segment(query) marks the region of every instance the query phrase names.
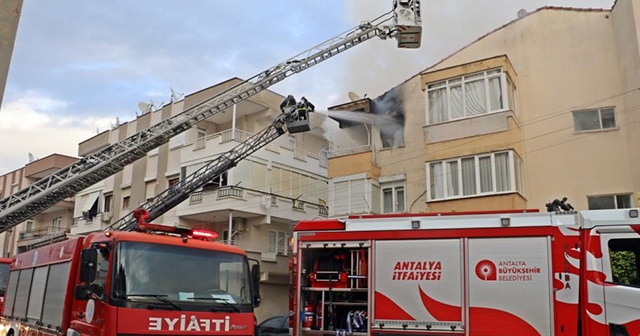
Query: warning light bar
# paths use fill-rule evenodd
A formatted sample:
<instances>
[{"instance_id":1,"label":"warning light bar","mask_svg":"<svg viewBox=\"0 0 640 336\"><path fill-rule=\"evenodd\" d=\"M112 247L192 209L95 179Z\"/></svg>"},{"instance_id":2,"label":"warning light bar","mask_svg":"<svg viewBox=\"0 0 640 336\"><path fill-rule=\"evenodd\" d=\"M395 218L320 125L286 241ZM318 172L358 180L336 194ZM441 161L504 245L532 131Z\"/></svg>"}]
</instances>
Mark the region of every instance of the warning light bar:
<instances>
[{"instance_id":1,"label":"warning light bar","mask_svg":"<svg viewBox=\"0 0 640 336\"><path fill-rule=\"evenodd\" d=\"M214 232L215 231L201 230L191 230L193 234L191 234L193 238L198 239L208 240L210 241L215 239L218 237L218 233Z\"/></svg>"}]
</instances>

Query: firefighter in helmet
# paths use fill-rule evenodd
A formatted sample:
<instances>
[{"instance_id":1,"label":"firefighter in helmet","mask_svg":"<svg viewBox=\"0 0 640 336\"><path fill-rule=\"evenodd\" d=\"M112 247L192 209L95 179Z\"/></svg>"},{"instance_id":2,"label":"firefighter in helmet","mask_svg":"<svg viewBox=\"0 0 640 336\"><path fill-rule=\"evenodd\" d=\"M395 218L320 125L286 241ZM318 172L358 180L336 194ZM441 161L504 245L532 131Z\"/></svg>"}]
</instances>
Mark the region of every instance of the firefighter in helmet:
<instances>
[{"instance_id":1,"label":"firefighter in helmet","mask_svg":"<svg viewBox=\"0 0 640 336\"><path fill-rule=\"evenodd\" d=\"M295 107L296 105L296 101L293 95L289 94L285 99L280 105L280 108L283 113L285 112L285 108L290 107Z\"/></svg>"},{"instance_id":2,"label":"firefighter in helmet","mask_svg":"<svg viewBox=\"0 0 640 336\"><path fill-rule=\"evenodd\" d=\"M297 120L304 120L308 119L308 113L310 112L314 112L315 108L316 107L303 96L300 101L297 105Z\"/></svg>"}]
</instances>

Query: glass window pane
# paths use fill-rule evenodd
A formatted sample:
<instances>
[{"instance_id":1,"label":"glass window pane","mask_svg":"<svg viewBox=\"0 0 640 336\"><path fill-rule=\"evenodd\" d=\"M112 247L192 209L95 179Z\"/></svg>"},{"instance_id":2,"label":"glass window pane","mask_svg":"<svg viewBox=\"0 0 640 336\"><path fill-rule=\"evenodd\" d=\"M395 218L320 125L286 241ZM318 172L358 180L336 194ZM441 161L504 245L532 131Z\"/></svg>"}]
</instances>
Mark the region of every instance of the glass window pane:
<instances>
[{"instance_id":1,"label":"glass window pane","mask_svg":"<svg viewBox=\"0 0 640 336\"><path fill-rule=\"evenodd\" d=\"M614 197L612 196L609 195L605 196L589 196L588 199L588 204L589 210L606 209L615 209L615 204Z\"/></svg>"},{"instance_id":2,"label":"glass window pane","mask_svg":"<svg viewBox=\"0 0 640 336\"><path fill-rule=\"evenodd\" d=\"M446 81L441 81L443 82L433 83L428 85L428 89L440 87L442 87L446 85Z\"/></svg>"},{"instance_id":3,"label":"glass window pane","mask_svg":"<svg viewBox=\"0 0 640 336\"><path fill-rule=\"evenodd\" d=\"M501 73L501 69L499 68L497 69L495 69L487 71L487 75L489 75Z\"/></svg>"},{"instance_id":4,"label":"glass window pane","mask_svg":"<svg viewBox=\"0 0 640 336\"><path fill-rule=\"evenodd\" d=\"M630 195L616 195L616 204L618 209L622 209L631 208L631 199Z\"/></svg>"},{"instance_id":5,"label":"glass window pane","mask_svg":"<svg viewBox=\"0 0 640 336\"><path fill-rule=\"evenodd\" d=\"M396 190L396 213L401 213L405 211L404 196L404 187L397 187Z\"/></svg>"},{"instance_id":6,"label":"glass window pane","mask_svg":"<svg viewBox=\"0 0 640 336\"><path fill-rule=\"evenodd\" d=\"M465 98L466 112L467 116L472 116L482 114L487 112L486 95L486 91L484 79L465 83Z\"/></svg>"},{"instance_id":7,"label":"glass window pane","mask_svg":"<svg viewBox=\"0 0 640 336\"><path fill-rule=\"evenodd\" d=\"M274 253L276 252L277 236L277 232L273 231L269 231L269 251L270 253Z\"/></svg>"},{"instance_id":8,"label":"glass window pane","mask_svg":"<svg viewBox=\"0 0 640 336\"><path fill-rule=\"evenodd\" d=\"M504 109L503 108L502 90L501 83L501 77L495 77L488 80L489 84L489 94L490 110L492 111Z\"/></svg>"},{"instance_id":9,"label":"glass window pane","mask_svg":"<svg viewBox=\"0 0 640 336\"><path fill-rule=\"evenodd\" d=\"M463 97L462 86L458 85L450 88L451 100L451 118L454 119L464 117L464 101Z\"/></svg>"},{"instance_id":10,"label":"glass window pane","mask_svg":"<svg viewBox=\"0 0 640 336\"><path fill-rule=\"evenodd\" d=\"M508 100L508 105L509 109L514 110L515 110L515 94L513 86L509 79L507 77L507 91L509 102Z\"/></svg>"},{"instance_id":11,"label":"glass window pane","mask_svg":"<svg viewBox=\"0 0 640 336\"><path fill-rule=\"evenodd\" d=\"M476 187L475 164L475 158L465 158L461 160L462 170L462 179L463 195L472 195L476 194Z\"/></svg>"},{"instance_id":12,"label":"glass window pane","mask_svg":"<svg viewBox=\"0 0 640 336\"><path fill-rule=\"evenodd\" d=\"M431 123L435 123L444 121L448 120L446 87L438 90L429 91L428 94L429 106L428 104L429 122Z\"/></svg>"},{"instance_id":13,"label":"glass window pane","mask_svg":"<svg viewBox=\"0 0 640 336\"><path fill-rule=\"evenodd\" d=\"M495 155L496 179L496 184L497 192L507 191L511 190L511 177L509 159L509 153L499 153Z\"/></svg>"},{"instance_id":14,"label":"glass window pane","mask_svg":"<svg viewBox=\"0 0 640 336\"><path fill-rule=\"evenodd\" d=\"M447 190L448 196L456 196L460 195L459 176L459 172L458 161L447 162Z\"/></svg>"},{"instance_id":15,"label":"glass window pane","mask_svg":"<svg viewBox=\"0 0 640 336\"><path fill-rule=\"evenodd\" d=\"M439 199L444 197L444 190L442 162L438 162L436 163L430 163L430 181L431 199Z\"/></svg>"},{"instance_id":16,"label":"glass window pane","mask_svg":"<svg viewBox=\"0 0 640 336\"><path fill-rule=\"evenodd\" d=\"M386 213L392 213L393 211L393 196L392 189L390 188L385 188L383 191L383 212Z\"/></svg>"},{"instance_id":17,"label":"glass window pane","mask_svg":"<svg viewBox=\"0 0 640 336\"><path fill-rule=\"evenodd\" d=\"M484 78L484 73L480 72L482 73L479 73L468 75L464 77L465 81L468 81L480 78Z\"/></svg>"},{"instance_id":18,"label":"glass window pane","mask_svg":"<svg viewBox=\"0 0 640 336\"><path fill-rule=\"evenodd\" d=\"M578 131L593 130L600 129L600 122L598 112L598 110L588 110L584 111L579 111L573 112L574 122L575 126L575 130Z\"/></svg>"},{"instance_id":19,"label":"glass window pane","mask_svg":"<svg viewBox=\"0 0 640 336\"><path fill-rule=\"evenodd\" d=\"M493 182L491 164L491 156L479 157L480 184L482 193L489 192L493 191Z\"/></svg>"},{"instance_id":20,"label":"glass window pane","mask_svg":"<svg viewBox=\"0 0 640 336\"><path fill-rule=\"evenodd\" d=\"M638 270L637 262L640 251L640 239L635 238L633 239L613 239L609 240L608 245L610 256L611 273L613 282L617 284L639 286L640 284L640 274Z\"/></svg>"},{"instance_id":21,"label":"glass window pane","mask_svg":"<svg viewBox=\"0 0 640 336\"><path fill-rule=\"evenodd\" d=\"M603 129L614 128L616 127L615 117L614 110L613 108L609 108L601 110L602 126Z\"/></svg>"}]
</instances>

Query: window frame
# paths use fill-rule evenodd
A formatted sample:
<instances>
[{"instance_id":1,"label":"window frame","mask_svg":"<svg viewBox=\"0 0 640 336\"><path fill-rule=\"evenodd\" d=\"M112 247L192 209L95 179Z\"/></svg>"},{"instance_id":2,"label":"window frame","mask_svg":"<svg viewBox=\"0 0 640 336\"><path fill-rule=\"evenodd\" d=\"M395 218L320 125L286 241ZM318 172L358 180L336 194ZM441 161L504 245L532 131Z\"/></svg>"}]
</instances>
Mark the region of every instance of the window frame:
<instances>
[{"instance_id":1,"label":"window frame","mask_svg":"<svg viewBox=\"0 0 640 336\"><path fill-rule=\"evenodd\" d=\"M619 129L616 116L615 106L606 106L604 107L592 108L572 111L573 122L574 126L574 130L576 133L595 132L599 132L606 131L615 130ZM598 115L599 128L587 129L578 129L578 124L575 117L581 114L586 115L587 113L597 111ZM611 110L613 115L613 126L605 128L602 114L604 110Z\"/></svg>"},{"instance_id":2,"label":"window frame","mask_svg":"<svg viewBox=\"0 0 640 336\"><path fill-rule=\"evenodd\" d=\"M290 237L289 233L284 231L278 230L269 230L268 236L269 238L268 246L268 250L270 253L274 253L278 255L288 256L289 252L289 248L288 243ZM272 233L275 234L275 245L272 245L271 238ZM282 246L278 246L280 241L282 241Z\"/></svg>"},{"instance_id":3,"label":"window frame","mask_svg":"<svg viewBox=\"0 0 640 336\"><path fill-rule=\"evenodd\" d=\"M522 169L522 159L513 149L479 154L468 156L432 161L426 163L426 175L427 201L440 201L476 197L498 195L513 193L523 194L522 186L524 185ZM498 192L498 186L496 156L507 152L508 188ZM480 159L490 157L491 181L491 190L482 192L482 180ZM437 188L442 188L442 196L434 195L432 189L437 186L432 187L432 170L438 170L431 167L438 164L440 165L440 179L433 182L443 184ZM448 177L453 175L446 169L452 162L457 164L455 171L456 180L451 180L457 182L457 193L455 194L449 191ZM467 161L473 159L474 174L469 175L463 174L463 161ZM464 180L465 176L469 176L473 178L473 193L465 194L464 186L465 186Z\"/></svg>"},{"instance_id":4,"label":"window frame","mask_svg":"<svg viewBox=\"0 0 640 336\"><path fill-rule=\"evenodd\" d=\"M402 181L398 181L380 182L381 213L385 214L402 213L406 213L406 189L405 182L403 179ZM391 200L392 204L391 205L392 211L387 213L387 209L385 201L385 190L391 190L392 199ZM399 200L398 193L401 189L402 193L402 209L398 209L398 202Z\"/></svg>"},{"instance_id":5,"label":"window frame","mask_svg":"<svg viewBox=\"0 0 640 336\"><path fill-rule=\"evenodd\" d=\"M516 91L512 81L502 67L497 67L476 72L466 74L431 83L427 83L425 90L425 98L426 124L430 125L466 119L484 115L506 111L515 111ZM466 94L467 83L476 82L483 79L484 96L485 108L485 112L471 115L467 113ZM444 120L432 121L431 115L429 93L445 88L446 100L446 115ZM503 107L496 109L491 108L490 86L489 81L495 78L500 78L500 102ZM454 117L451 106L452 98L451 89L459 86L461 87L462 107L462 117Z\"/></svg>"},{"instance_id":6,"label":"window frame","mask_svg":"<svg viewBox=\"0 0 640 336\"><path fill-rule=\"evenodd\" d=\"M588 210L592 210L613 209L626 209L633 208L634 206L633 197L633 193L629 192L630 193L617 193L613 194L595 195L587 195L587 202ZM613 198L614 208L591 208L589 202L590 198L595 198L597 197L611 197ZM629 207L620 208L618 202L618 197L627 197L629 201Z\"/></svg>"}]
</instances>

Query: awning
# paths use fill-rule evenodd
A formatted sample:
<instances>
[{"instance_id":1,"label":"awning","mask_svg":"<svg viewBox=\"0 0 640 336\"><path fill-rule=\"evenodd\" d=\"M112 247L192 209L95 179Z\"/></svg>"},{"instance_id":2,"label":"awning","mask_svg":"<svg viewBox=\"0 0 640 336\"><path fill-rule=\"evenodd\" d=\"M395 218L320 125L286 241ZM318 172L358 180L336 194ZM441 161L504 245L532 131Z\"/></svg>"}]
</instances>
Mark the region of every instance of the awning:
<instances>
[{"instance_id":1,"label":"awning","mask_svg":"<svg viewBox=\"0 0 640 336\"><path fill-rule=\"evenodd\" d=\"M89 211L97 201L101 193L101 191L97 191L80 197L80 202L76 202L79 206L75 207L74 212L74 217L81 217L83 213Z\"/></svg>"}]
</instances>

